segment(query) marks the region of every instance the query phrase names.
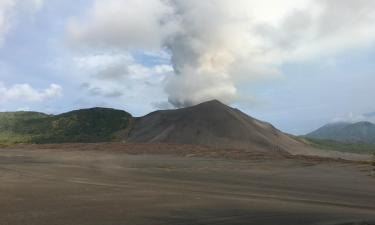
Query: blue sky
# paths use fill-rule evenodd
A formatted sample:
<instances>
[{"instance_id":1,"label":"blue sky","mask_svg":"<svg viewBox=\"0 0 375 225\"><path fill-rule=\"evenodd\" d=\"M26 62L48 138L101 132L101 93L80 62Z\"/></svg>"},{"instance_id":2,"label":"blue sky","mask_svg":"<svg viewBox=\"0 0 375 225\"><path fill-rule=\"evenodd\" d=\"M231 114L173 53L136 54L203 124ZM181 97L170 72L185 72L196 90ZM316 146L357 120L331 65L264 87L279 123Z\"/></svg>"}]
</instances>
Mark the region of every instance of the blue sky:
<instances>
[{"instance_id":1,"label":"blue sky","mask_svg":"<svg viewBox=\"0 0 375 225\"><path fill-rule=\"evenodd\" d=\"M188 1L174 0L169 4L159 0L111 0L107 1L93 0L74 1L70 0L5 0L0 5L0 71L0 111L30 110L51 113L59 113L74 109L99 106L123 109L139 117L156 109L190 105L215 98L240 109L252 116L272 123L281 130L295 134L304 134L328 122L345 121L374 120L363 115L375 111L373 100L375 93L375 18L371 13L375 8L373 1L331 1L328 5L318 0L285 1L281 6L272 0L265 1L264 5L255 1L238 1L235 6L230 0L215 0L213 6L197 0ZM359 13L352 13L353 3ZM275 3L273 8L266 7L271 3ZM231 12L238 12L235 18Z\"/></svg>"}]
</instances>

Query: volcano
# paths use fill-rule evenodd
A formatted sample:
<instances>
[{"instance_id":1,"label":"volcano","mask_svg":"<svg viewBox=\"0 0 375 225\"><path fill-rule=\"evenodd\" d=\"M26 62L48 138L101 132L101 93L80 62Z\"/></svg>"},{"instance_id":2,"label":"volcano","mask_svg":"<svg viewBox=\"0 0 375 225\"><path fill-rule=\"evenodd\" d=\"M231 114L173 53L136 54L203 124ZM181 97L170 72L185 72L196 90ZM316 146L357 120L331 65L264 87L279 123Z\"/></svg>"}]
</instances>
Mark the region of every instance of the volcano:
<instances>
[{"instance_id":1,"label":"volcano","mask_svg":"<svg viewBox=\"0 0 375 225\"><path fill-rule=\"evenodd\" d=\"M190 107L172 110L166 110L156 111L142 117L136 119L127 139L128 142L154 143L170 143L198 145L224 149L238 149L258 151L272 151L294 153L307 146L296 138L280 131L270 124L251 117L237 109L228 106L216 100L213 100Z\"/></svg>"}]
</instances>

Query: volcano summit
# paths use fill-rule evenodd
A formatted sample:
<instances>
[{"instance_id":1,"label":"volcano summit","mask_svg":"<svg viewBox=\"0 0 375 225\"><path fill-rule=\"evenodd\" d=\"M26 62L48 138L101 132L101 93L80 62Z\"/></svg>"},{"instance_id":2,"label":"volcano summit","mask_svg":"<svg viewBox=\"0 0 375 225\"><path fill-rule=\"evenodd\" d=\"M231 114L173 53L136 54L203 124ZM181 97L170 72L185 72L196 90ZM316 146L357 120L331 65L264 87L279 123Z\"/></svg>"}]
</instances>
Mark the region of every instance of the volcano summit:
<instances>
[{"instance_id":1,"label":"volcano summit","mask_svg":"<svg viewBox=\"0 0 375 225\"><path fill-rule=\"evenodd\" d=\"M195 106L180 109L156 111L142 117L135 119L135 123L129 134L127 141L131 142L154 143L167 143L190 144L200 145L218 148L225 148L264 151L273 151L294 152L307 146L293 137L280 131L270 124L256 119L249 116L237 109L228 106L216 100L212 100Z\"/></svg>"}]
</instances>

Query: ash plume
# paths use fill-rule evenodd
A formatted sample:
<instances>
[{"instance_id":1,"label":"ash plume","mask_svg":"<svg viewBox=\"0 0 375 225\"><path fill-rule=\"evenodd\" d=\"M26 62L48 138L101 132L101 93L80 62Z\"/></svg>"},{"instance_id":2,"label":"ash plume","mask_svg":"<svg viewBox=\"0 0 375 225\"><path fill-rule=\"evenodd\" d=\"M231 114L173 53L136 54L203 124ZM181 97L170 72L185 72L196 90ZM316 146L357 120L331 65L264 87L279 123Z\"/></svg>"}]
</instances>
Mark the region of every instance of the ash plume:
<instances>
[{"instance_id":1,"label":"ash plume","mask_svg":"<svg viewBox=\"0 0 375 225\"><path fill-rule=\"evenodd\" d=\"M162 51L170 54L174 75L167 76L164 88L170 103L177 107L188 106L212 99L217 99L225 103L230 103L243 96L238 86L252 84L255 80L281 75L280 67L286 63L320 57L333 55L340 51L354 47L361 47L371 45L375 37L375 17L373 13L375 2L371 0L334 0L330 1L316 0L288 0L284 1L272 0L257 1L253 0L240 0L236 1L226 0L111 0L105 1L97 0L84 19L74 20L68 27L70 38L77 42L96 48L110 50L121 49L126 52L139 51Z\"/></svg>"}]
</instances>

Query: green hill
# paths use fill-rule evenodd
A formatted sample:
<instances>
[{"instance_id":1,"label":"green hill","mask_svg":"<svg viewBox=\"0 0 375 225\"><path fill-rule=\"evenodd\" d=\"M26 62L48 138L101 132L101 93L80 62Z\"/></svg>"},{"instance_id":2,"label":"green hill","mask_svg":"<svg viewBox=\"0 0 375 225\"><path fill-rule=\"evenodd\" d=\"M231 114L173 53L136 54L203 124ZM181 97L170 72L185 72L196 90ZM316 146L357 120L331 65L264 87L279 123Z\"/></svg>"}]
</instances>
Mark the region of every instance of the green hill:
<instances>
[{"instance_id":1,"label":"green hill","mask_svg":"<svg viewBox=\"0 0 375 225\"><path fill-rule=\"evenodd\" d=\"M311 138L301 137L302 140L314 147L321 149L338 151L345 152L364 154L374 154L375 152L375 145L373 144L359 143L350 143L340 142L332 140L317 139Z\"/></svg>"},{"instance_id":2,"label":"green hill","mask_svg":"<svg viewBox=\"0 0 375 225\"><path fill-rule=\"evenodd\" d=\"M126 132L132 117L129 113L119 110L103 108L93 108L91 109L82 109L58 115L50 115L34 112L6 112L0 113L0 144L5 145L20 143L52 143L75 142L94 142L111 141L119 138L120 134Z\"/></svg>"}]
</instances>

